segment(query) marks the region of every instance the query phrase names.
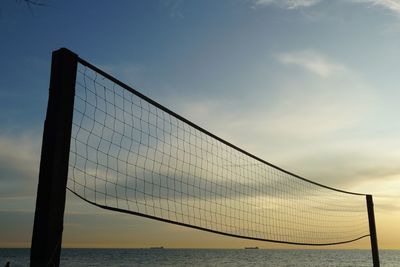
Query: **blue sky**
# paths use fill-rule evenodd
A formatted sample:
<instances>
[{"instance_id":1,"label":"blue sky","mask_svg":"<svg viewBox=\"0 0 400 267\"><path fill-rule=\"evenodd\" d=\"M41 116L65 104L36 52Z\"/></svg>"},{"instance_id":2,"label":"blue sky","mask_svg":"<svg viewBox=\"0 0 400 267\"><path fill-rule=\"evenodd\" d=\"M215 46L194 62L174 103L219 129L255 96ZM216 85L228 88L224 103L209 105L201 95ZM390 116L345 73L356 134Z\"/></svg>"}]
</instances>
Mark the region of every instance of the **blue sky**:
<instances>
[{"instance_id":1,"label":"blue sky","mask_svg":"<svg viewBox=\"0 0 400 267\"><path fill-rule=\"evenodd\" d=\"M279 166L327 185L376 195L378 232L382 246L388 248L400 248L400 236L389 232L400 222L399 197L400 126L398 122L400 92L397 73L400 68L400 0L307 0L155 1L118 1L117 5L106 1L45 1L49 6L27 8L22 2L7 0L0 4L0 42L1 46L0 113L0 235L6 237L0 246L29 246L33 216L42 129L46 110L51 51L66 47L149 96L214 133ZM112 215L84 205L68 194L65 240L67 246L91 246L110 243L128 246L145 246L162 242L175 246L205 247L212 240L216 246L242 246L241 242L146 220L122 216L116 222L109 219ZM105 231L112 221L120 226L129 221L131 234L136 236L138 227L143 236L135 241L128 239L122 244L115 229L103 238L95 235L96 231ZM93 229L82 235L80 229L86 229L95 222ZM195 235L200 242L189 241L187 235ZM147 224L153 225L160 232L152 233Z\"/></svg>"}]
</instances>

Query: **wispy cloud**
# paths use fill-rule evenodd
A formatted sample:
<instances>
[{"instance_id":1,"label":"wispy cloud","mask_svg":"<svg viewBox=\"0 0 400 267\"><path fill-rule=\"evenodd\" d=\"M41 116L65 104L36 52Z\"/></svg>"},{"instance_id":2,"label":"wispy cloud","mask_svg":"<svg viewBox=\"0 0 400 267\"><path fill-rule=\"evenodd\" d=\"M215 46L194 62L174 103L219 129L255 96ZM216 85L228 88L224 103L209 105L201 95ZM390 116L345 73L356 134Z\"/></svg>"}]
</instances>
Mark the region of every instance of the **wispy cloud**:
<instances>
[{"instance_id":1,"label":"wispy cloud","mask_svg":"<svg viewBox=\"0 0 400 267\"><path fill-rule=\"evenodd\" d=\"M253 8L259 8L269 6L276 6L280 8L287 9L294 9L311 7L319 3L324 2L329 2L326 0L252 0ZM396 13L400 15L400 0L349 0L348 3L368 4L372 7L380 7L391 11Z\"/></svg>"},{"instance_id":2,"label":"wispy cloud","mask_svg":"<svg viewBox=\"0 0 400 267\"><path fill-rule=\"evenodd\" d=\"M298 66L302 68L321 77L328 77L345 70L344 66L338 63L336 63L329 59L325 56L314 51L308 50L297 52L284 53L277 55L279 61L284 64L290 65L294 65Z\"/></svg>"},{"instance_id":3,"label":"wispy cloud","mask_svg":"<svg viewBox=\"0 0 400 267\"><path fill-rule=\"evenodd\" d=\"M364 3L369 4L372 6L381 7L387 9L400 15L400 0L353 0L353 2L358 3Z\"/></svg>"},{"instance_id":4,"label":"wispy cloud","mask_svg":"<svg viewBox=\"0 0 400 267\"><path fill-rule=\"evenodd\" d=\"M253 2L253 6L254 8L268 6L272 5L287 9L293 9L312 6L320 2L320 0L256 0L254 1Z\"/></svg>"},{"instance_id":5,"label":"wispy cloud","mask_svg":"<svg viewBox=\"0 0 400 267\"><path fill-rule=\"evenodd\" d=\"M10 196L21 196L21 194L28 194L32 193L32 186L36 181L38 172L39 158L38 153L40 150L40 140L39 135L28 133L18 135L0 135L0 192L3 197Z\"/></svg>"}]
</instances>

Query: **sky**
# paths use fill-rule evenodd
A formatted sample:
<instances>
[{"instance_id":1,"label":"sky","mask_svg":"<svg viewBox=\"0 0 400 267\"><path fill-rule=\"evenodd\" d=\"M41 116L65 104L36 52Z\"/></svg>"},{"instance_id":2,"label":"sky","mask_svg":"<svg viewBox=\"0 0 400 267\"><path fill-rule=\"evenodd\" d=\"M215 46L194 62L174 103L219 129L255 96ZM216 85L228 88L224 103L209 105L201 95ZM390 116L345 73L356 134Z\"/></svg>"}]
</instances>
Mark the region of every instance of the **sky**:
<instances>
[{"instance_id":1,"label":"sky","mask_svg":"<svg viewBox=\"0 0 400 267\"><path fill-rule=\"evenodd\" d=\"M400 92L398 85L400 64L400 0L268 0L192 1L178 0L120 1L112 4L108 1L43 1L47 6L27 6L21 1L5 0L0 5L0 102L0 247L30 247L36 195L41 138L47 103L52 50L66 47L145 94L213 133L276 165L314 181L345 190L373 194L374 198L379 247L385 249L400 249L400 148L400 125L398 121ZM287 246L230 238L136 217L106 211L90 206L67 193L63 247L145 247L162 245L168 247L232 247L255 246L270 248L294 248ZM339 248L369 248L369 242L365 239Z\"/></svg>"}]
</instances>

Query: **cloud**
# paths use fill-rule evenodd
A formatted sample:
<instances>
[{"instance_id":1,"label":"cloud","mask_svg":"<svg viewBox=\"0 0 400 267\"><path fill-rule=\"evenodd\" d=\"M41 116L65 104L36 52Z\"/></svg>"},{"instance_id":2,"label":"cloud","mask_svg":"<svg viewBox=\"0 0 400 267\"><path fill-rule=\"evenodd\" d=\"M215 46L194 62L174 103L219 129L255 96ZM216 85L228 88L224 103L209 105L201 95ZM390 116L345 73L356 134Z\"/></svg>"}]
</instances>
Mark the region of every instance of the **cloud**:
<instances>
[{"instance_id":1,"label":"cloud","mask_svg":"<svg viewBox=\"0 0 400 267\"><path fill-rule=\"evenodd\" d=\"M314 6L322 2L329 2L326 0L252 0L252 8L259 8L269 6L276 6L280 8L286 9L290 9L307 8ZM400 15L400 0L351 0L346 3L368 4L371 7L378 7L386 9L391 11Z\"/></svg>"},{"instance_id":2,"label":"cloud","mask_svg":"<svg viewBox=\"0 0 400 267\"><path fill-rule=\"evenodd\" d=\"M304 51L296 52L284 53L277 55L278 60L282 63L288 65L293 65L298 66L304 69L321 77L328 77L344 71L347 69L342 65L334 62L330 60L326 57L314 51L310 50L306 50Z\"/></svg>"},{"instance_id":3,"label":"cloud","mask_svg":"<svg viewBox=\"0 0 400 267\"><path fill-rule=\"evenodd\" d=\"M34 193L33 184L37 181L38 169L40 157L40 139L37 134L29 133L23 133L25 134L11 135L4 134L0 135L0 192L3 197L10 196L24 196L28 193Z\"/></svg>"},{"instance_id":4,"label":"cloud","mask_svg":"<svg viewBox=\"0 0 400 267\"><path fill-rule=\"evenodd\" d=\"M386 9L387 9L400 15L400 1L398 0L353 0L353 2L358 3L364 3L369 4L372 6L380 7Z\"/></svg>"},{"instance_id":5,"label":"cloud","mask_svg":"<svg viewBox=\"0 0 400 267\"><path fill-rule=\"evenodd\" d=\"M196 121L207 121L206 129L214 128L219 136L252 153L272 163L309 179L332 187L350 191L374 194L377 213L395 214L400 204L397 200L399 194L400 170L396 164L400 159L400 152L391 148L399 146L399 139L395 136L369 136L362 133L366 124L370 124L368 114L374 113L374 94L372 90L367 90L358 79L350 72L333 79L329 79L328 83L336 79L340 79L347 75L352 77L346 77L346 86L341 86L342 90L336 89L334 85L326 90L318 88L306 92L302 90L297 94L291 96L292 90L277 97L277 104L269 110L265 110L255 103L253 107L237 112L231 109L227 103L222 102L220 107L209 101L203 101L196 103L189 103L184 101L186 109L183 113L191 114L190 106L194 107Z\"/></svg>"},{"instance_id":6,"label":"cloud","mask_svg":"<svg viewBox=\"0 0 400 267\"><path fill-rule=\"evenodd\" d=\"M320 0L256 0L254 1L253 2L253 7L255 8L268 6L272 5L287 9L293 9L312 6L320 2Z\"/></svg>"}]
</instances>

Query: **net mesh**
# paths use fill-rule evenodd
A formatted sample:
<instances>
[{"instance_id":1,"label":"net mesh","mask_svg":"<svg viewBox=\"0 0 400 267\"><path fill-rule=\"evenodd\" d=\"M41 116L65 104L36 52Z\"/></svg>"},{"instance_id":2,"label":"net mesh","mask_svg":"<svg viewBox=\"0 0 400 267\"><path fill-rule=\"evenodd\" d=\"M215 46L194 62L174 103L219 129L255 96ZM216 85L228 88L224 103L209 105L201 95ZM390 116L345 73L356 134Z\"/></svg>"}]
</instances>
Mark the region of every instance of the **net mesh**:
<instances>
[{"instance_id":1,"label":"net mesh","mask_svg":"<svg viewBox=\"0 0 400 267\"><path fill-rule=\"evenodd\" d=\"M68 188L82 198L101 207L114 209L229 235L262 240L299 244L322 245L353 241L369 235L367 210L364 196L343 193L306 181L254 158L202 131L159 106L135 93L134 89L129 90L90 67L78 63L68 179Z\"/></svg>"}]
</instances>

